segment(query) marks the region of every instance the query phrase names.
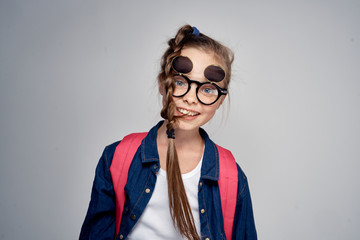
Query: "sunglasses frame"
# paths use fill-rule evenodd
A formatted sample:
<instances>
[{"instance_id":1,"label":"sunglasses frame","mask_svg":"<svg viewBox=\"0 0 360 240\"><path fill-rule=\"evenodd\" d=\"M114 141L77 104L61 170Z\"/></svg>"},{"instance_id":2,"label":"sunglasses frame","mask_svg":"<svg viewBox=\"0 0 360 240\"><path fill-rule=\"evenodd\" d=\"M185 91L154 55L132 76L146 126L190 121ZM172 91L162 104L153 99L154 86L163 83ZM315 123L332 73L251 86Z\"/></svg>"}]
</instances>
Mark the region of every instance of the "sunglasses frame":
<instances>
[{"instance_id":1,"label":"sunglasses frame","mask_svg":"<svg viewBox=\"0 0 360 240\"><path fill-rule=\"evenodd\" d=\"M210 81L208 82L201 82L194 80L189 79L186 75L181 73L176 73L178 74L174 74L174 76L183 76L188 83L188 89L186 90L184 94L177 96L178 95L173 95L173 97L182 97L186 95L189 91L191 88L191 84L194 83L197 85L196 92L196 96L199 102L203 104L204 105L211 105L218 101L219 98L223 95L227 95L228 92L227 89L224 89L220 87L215 83ZM211 103L205 103L199 99L198 94L198 92L201 86L206 84L210 84L215 86L218 92L218 95L216 99Z\"/></svg>"},{"instance_id":2,"label":"sunglasses frame","mask_svg":"<svg viewBox=\"0 0 360 240\"><path fill-rule=\"evenodd\" d=\"M173 59L171 61L171 68L177 73L187 74L192 71L193 65L193 64L190 58L186 56L180 55L173 57ZM225 79L226 79L227 74L226 72L221 66L217 65L211 65L207 66L204 70L204 77L210 82L220 82L224 80ZM176 59L180 57L187 58L191 63L192 67L190 71L185 73L186 72L180 72L175 69L173 63L175 59ZM221 80L217 81L212 81L206 77L205 72L208 67L210 67L211 66L217 67L219 68L224 72L224 76Z\"/></svg>"},{"instance_id":3,"label":"sunglasses frame","mask_svg":"<svg viewBox=\"0 0 360 240\"><path fill-rule=\"evenodd\" d=\"M186 75L188 73L192 71L193 65L193 64L190 58L186 56L178 55L173 58L171 62L171 68L177 73L173 75L176 76L181 76L185 78L185 79L188 83L188 88L184 94L177 96L173 95L173 97L182 97L186 95L189 91L191 88L191 84L194 83L197 85L196 92L196 96L199 102L203 104L204 105L211 105L218 101L219 98L223 95L227 95L228 92L227 89L222 88L218 86L215 82L220 82L226 79L226 72L221 66L213 65L209 65L204 71L204 77L209 81L207 82L201 82L194 80L189 79ZM211 103L205 103L199 99L198 94L199 88L205 84L210 84L215 86L218 91L218 95L216 100ZM225 74L223 79L219 81L212 81L208 79L205 75L205 70L210 66L214 66L218 67L223 70L224 74ZM186 58L190 61L192 66L190 71L186 73L182 73L176 70L173 65L174 60L179 57L183 57Z\"/></svg>"}]
</instances>

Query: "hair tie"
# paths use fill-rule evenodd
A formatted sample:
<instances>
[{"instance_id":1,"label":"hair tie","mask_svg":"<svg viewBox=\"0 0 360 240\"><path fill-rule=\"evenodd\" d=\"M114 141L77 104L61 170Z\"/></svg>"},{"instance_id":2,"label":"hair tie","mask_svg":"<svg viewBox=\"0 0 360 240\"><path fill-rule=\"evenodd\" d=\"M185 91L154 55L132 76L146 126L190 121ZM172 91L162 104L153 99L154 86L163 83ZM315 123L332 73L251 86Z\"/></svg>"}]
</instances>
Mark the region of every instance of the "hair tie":
<instances>
[{"instance_id":1,"label":"hair tie","mask_svg":"<svg viewBox=\"0 0 360 240\"><path fill-rule=\"evenodd\" d=\"M195 26L191 27L193 28L193 30L192 34L196 36L199 36L200 32Z\"/></svg>"},{"instance_id":2,"label":"hair tie","mask_svg":"<svg viewBox=\"0 0 360 240\"><path fill-rule=\"evenodd\" d=\"M176 139L175 138L175 134L174 129L172 129L168 130L170 129L166 130L166 131L168 138Z\"/></svg>"}]
</instances>

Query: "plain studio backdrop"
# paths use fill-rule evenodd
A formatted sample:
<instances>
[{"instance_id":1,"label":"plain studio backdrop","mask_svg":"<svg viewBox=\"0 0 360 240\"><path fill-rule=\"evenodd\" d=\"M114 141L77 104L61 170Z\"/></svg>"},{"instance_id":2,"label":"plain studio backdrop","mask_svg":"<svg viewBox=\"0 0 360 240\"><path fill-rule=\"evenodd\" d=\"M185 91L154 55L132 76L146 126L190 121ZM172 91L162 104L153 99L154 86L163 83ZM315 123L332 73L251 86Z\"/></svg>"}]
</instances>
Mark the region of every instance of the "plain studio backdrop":
<instances>
[{"instance_id":1,"label":"plain studio backdrop","mask_svg":"<svg viewBox=\"0 0 360 240\"><path fill-rule=\"evenodd\" d=\"M360 235L360 87L360 1L352 0L275 1L261 0L217 1L138 1L62 0L54 1L0 0L0 195L0 239L13 240L23 239L34 240L44 239L65 240L77 238L87 210L95 168L104 147L129 133L149 130L160 118L161 101L156 84L160 58L167 46L166 42L184 24L188 23L232 48L236 56L230 88L230 105L227 100L215 118L205 128L215 142L231 150L248 177L259 239L270 240L300 240L307 239L346 240L359 239Z\"/></svg>"}]
</instances>

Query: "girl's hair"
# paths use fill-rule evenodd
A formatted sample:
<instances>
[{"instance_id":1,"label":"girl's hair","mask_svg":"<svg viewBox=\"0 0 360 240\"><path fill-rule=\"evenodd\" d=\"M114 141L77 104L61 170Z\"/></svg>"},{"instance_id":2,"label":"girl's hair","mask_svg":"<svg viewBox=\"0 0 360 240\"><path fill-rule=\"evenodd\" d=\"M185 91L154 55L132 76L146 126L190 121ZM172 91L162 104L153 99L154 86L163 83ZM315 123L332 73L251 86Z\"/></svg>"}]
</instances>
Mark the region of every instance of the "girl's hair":
<instances>
[{"instance_id":1,"label":"girl's hair","mask_svg":"<svg viewBox=\"0 0 360 240\"><path fill-rule=\"evenodd\" d=\"M161 62L161 69L158 78L159 86L163 96L163 107L161 111L161 116L167 120L167 130L171 132L176 128L177 120L174 114L176 107L172 97L172 91L171 65L173 57L180 55L181 51L184 47L193 47L208 52L214 53L215 57L222 63L226 74L224 81L224 87L227 88L229 84L231 76L231 65L233 61L233 54L231 50L213 39L201 33L196 32L199 31L189 25L185 25L179 29L175 37L168 41L169 46L162 57ZM176 150L175 143L173 138L169 138L166 163L168 187L169 206L172 219L174 224L178 229L182 235L189 239L200 239L195 227L194 220L183 183Z\"/></svg>"}]
</instances>

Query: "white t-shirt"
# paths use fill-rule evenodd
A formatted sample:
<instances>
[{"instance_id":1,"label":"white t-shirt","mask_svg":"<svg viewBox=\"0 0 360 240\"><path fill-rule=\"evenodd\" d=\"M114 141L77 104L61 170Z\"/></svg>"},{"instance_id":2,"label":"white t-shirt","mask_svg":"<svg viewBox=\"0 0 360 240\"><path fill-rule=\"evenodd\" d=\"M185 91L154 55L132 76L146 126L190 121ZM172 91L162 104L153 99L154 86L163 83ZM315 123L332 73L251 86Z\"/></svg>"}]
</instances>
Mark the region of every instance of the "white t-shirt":
<instances>
[{"instance_id":1,"label":"white t-shirt","mask_svg":"<svg viewBox=\"0 0 360 240\"><path fill-rule=\"evenodd\" d=\"M153 239L155 240L159 239L174 240L184 239L173 224L173 222L170 214L168 198L168 187L166 175L166 171L160 169L152 196L144 211L132 231L128 236L128 239L135 240ZM197 166L190 172L182 175L183 182L194 219L196 228L200 236L200 229L198 199L198 185L200 178L200 173L202 162L202 158Z\"/></svg>"}]
</instances>

